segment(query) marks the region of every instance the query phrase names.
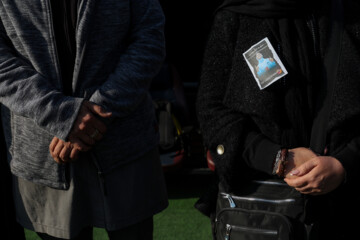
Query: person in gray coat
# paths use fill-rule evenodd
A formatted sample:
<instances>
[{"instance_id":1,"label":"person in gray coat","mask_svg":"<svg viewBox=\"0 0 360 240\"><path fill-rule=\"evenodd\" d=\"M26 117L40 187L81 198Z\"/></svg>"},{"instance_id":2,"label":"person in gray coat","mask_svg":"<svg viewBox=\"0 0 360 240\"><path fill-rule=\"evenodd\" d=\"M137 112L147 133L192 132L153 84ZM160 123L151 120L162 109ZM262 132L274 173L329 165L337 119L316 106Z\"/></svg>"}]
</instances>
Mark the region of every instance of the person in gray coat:
<instances>
[{"instance_id":1,"label":"person in gray coat","mask_svg":"<svg viewBox=\"0 0 360 240\"><path fill-rule=\"evenodd\" d=\"M158 129L152 101L148 89L151 81L160 69L165 55L164 32L164 17L158 0L0 0L0 96L2 123L5 136L7 156L14 182L13 192L17 220L23 227L35 231L43 239L92 239L92 227L106 228L110 239L152 239L153 215L165 209L168 204L164 179L158 153Z\"/></svg>"}]
</instances>

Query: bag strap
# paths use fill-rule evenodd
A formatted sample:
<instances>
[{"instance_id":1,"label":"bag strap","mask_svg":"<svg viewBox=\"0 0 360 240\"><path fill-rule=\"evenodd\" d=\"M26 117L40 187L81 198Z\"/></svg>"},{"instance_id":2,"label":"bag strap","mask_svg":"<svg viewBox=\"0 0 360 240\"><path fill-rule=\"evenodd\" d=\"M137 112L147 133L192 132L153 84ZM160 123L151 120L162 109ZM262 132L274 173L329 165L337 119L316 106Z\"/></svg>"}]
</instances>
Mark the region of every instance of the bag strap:
<instances>
[{"instance_id":1,"label":"bag strap","mask_svg":"<svg viewBox=\"0 0 360 240\"><path fill-rule=\"evenodd\" d=\"M333 94L335 86L340 58L342 38L344 29L343 16L343 7L342 0L333 0L332 2L331 25L329 43L328 49L325 55L323 67L324 76L322 79L325 91L321 92L321 96L319 96L318 107L318 114L315 116L312 128L310 144L310 148L315 152L319 154L323 154L326 147L328 125L330 117Z\"/></svg>"}]
</instances>

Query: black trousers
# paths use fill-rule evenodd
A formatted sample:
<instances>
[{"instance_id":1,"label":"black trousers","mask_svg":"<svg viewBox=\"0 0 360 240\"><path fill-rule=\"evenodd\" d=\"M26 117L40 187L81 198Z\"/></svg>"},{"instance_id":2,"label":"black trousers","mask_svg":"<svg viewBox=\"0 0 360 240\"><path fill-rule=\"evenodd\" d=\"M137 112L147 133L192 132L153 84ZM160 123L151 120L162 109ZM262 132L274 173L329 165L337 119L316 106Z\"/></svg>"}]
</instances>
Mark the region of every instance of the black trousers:
<instances>
[{"instance_id":1,"label":"black trousers","mask_svg":"<svg viewBox=\"0 0 360 240\"><path fill-rule=\"evenodd\" d=\"M153 216L139 223L129 226L125 228L114 231L107 231L110 240L153 240ZM89 227L84 229L79 235L71 240L93 240L93 227ZM62 238L56 238L44 233L37 233L40 238L44 240L62 240Z\"/></svg>"},{"instance_id":2,"label":"black trousers","mask_svg":"<svg viewBox=\"0 0 360 240\"><path fill-rule=\"evenodd\" d=\"M12 176L7 160L7 150L4 139L1 120L1 110L0 112L0 186L1 196L0 200L1 210L0 216L3 221L0 228L1 232L1 239L7 240L8 239L25 240L25 234L22 226L16 222L15 214L15 210L12 192ZM0 108L1 109L1 103Z\"/></svg>"}]
</instances>

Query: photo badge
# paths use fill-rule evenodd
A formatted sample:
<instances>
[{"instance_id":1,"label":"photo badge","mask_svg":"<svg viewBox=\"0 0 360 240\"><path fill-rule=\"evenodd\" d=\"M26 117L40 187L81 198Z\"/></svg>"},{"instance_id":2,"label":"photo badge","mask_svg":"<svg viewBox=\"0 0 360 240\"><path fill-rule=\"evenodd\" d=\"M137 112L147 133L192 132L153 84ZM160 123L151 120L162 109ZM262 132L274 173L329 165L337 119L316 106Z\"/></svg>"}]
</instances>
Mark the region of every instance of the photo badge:
<instances>
[{"instance_id":1,"label":"photo badge","mask_svg":"<svg viewBox=\"0 0 360 240\"><path fill-rule=\"evenodd\" d=\"M267 37L262 40L253 46L243 54L244 57L258 85L261 90L267 87L278 80L283 77L288 73L281 61Z\"/></svg>"}]
</instances>

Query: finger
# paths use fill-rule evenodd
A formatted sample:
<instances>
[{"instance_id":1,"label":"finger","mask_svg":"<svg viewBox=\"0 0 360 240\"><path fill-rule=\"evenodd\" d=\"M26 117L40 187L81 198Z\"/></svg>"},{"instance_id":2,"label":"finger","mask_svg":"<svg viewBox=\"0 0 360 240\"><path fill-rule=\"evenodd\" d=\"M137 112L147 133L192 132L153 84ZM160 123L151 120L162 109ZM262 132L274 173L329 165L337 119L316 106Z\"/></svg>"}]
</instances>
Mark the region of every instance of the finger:
<instances>
[{"instance_id":1,"label":"finger","mask_svg":"<svg viewBox=\"0 0 360 240\"><path fill-rule=\"evenodd\" d=\"M72 148L70 155L70 159L73 161L77 160L78 158L78 156L80 151L76 148Z\"/></svg>"},{"instance_id":2,"label":"finger","mask_svg":"<svg viewBox=\"0 0 360 240\"><path fill-rule=\"evenodd\" d=\"M72 148L70 144L71 143L66 143L62 150L61 151L59 155L60 159L64 162L69 162L70 160L70 155Z\"/></svg>"},{"instance_id":3,"label":"finger","mask_svg":"<svg viewBox=\"0 0 360 240\"><path fill-rule=\"evenodd\" d=\"M309 182L307 176L303 176L301 177L293 178L289 179L291 178L285 178L284 181L290 186L296 188L302 188L308 185Z\"/></svg>"},{"instance_id":4,"label":"finger","mask_svg":"<svg viewBox=\"0 0 360 240\"><path fill-rule=\"evenodd\" d=\"M88 133L90 135L96 130L94 129L98 129L98 131L102 134L106 132L106 125L99 119L93 114L90 112L83 116L77 128L76 127L74 133L84 132Z\"/></svg>"},{"instance_id":5,"label":"finger","mask_svg":"<svg viewBox=\"0 0 360 240\"><path fill-rule=\"evenodd\" d=\"M63 163L62 159L59 157L60 153L61 152L64 145L63 141L61 140L59 140L53 151L53 155L52 155L54 159L57 163Z\"/></svg>"},{"instance_id":6,"label":"finger","mask_svg":"<svg viewBox=\"0 0 360 240\"><path fill-rule=\"evenodd\" d=\"M295 189L298 191L303 194L315 195L319 195L324 194L320 189L316 189L309 187L301 189Z\"/></svg>"},{"instance_id":7,"label":"finger","mask_svg":"<svg viewBox=\"0 0 360 240\"><path fill-rule=\"evenodd\" d=\"M104 118L108 118L111 117L112 113L113 112L108 112L104 110L101 106L88 102L86 102L86 106L91 110L91 112L99 116Z\"/></svg>"},{"instance_id":8,"label":"finger","mask_svg":"<svg viewBox=\"0 0 360 240\"><path fill-rule=\"evenodd\" d=\"M77 149L77 150L85 152L90 150L91 149L90 146L89 146L84 143L78 138L73 138L69 139L72 144L73 144L73 148Z\"/></svg>"},{"instance_id":9,"label":"finger","mask_svg":"<svg viewBox=\"0 0 360 240\"><path fill-rule=\"evenodd\" d=\"M51 142L49 146L50 153L52 153L53 152L55 147L59 141L60 139L56 137L54 137Z\"/></svg>"},{"instance_id":10,"label":"finger","mask_svg":"<svg viewBox=\"0 0 360 240\"><path fill-rule=\"evenodd\" d=\"M310 185L306 185L302 187L297 187L294 189L304 194L308 194L312 192L313 190L313 189Z\"/></svg>"},{"instance_id":11,"label":"finger","mask_svg":"<svg viewBox=\"0 0 360 240\"><path fill-rule=\"evenodd\" d=\"M308 161L302 164L298 167L290 172L290 175L293 176L303 176L308 173L315 167L317 166L317 161L311 160Z\"/></svg>"}]
</instances>

